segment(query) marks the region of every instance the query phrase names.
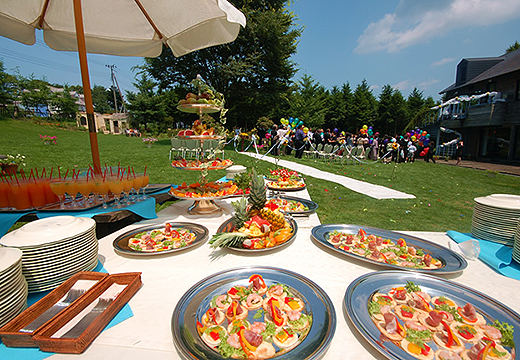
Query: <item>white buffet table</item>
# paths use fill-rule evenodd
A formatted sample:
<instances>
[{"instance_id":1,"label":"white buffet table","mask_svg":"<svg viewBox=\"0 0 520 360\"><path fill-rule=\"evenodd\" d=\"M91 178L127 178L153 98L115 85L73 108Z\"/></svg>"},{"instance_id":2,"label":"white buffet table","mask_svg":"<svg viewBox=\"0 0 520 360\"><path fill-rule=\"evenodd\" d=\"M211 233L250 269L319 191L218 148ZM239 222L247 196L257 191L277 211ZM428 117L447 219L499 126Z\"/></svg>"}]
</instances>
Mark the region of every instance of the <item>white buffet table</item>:
<instances>
[{"instance_id":1,"label":"white buffet table","mask_svg":"<svg viewBox=\"0 0 520 360\"><path fill-rule=\"evenodd\" d=\"M299 227L296 240L286 248L257 256L246 255L223 249L213 251L206 242L195 248L173 254L153 257L121 256L113 251L112 242L117 236L131 229L151 223L168 221L179 222L185 221L198 223L208 227L211 237L223 221L231 216L232 208L229 204L233 199L217 201L223 206L224 214L217 217L197 217L185 214L192 201L181 201L160 212L157 219L144 221L127 227L100 240L100 259L109 273L142 271L143 286L129 302L134 316L103 332L82 355L52 355L51 360L76 358L83 359L144 359L155 360L180 358L174 345L171 330L171 318L177 302L192 285L216 272L242 266L271 266L284 268L298 273L312 280L325 290L333 302L337 318L337 326L333 340L324 359L370 359L383 357L365 341L348 321L343 309L343 299L347 286L356 278L366 273L385 269L359 261L354 261L333 253L325 251L310 239L311 228L321 223L316 215L296 218ZM444 277L490 295L520 313L520 297L519 282L496 273L480 261L470 261L463 273ZM447 246L449 239L444 233L424 232L406 232L411 235L418 236ZM298 193L288 193L288 195L310 198L306 190Z\"/></svg>"}]
</instances>

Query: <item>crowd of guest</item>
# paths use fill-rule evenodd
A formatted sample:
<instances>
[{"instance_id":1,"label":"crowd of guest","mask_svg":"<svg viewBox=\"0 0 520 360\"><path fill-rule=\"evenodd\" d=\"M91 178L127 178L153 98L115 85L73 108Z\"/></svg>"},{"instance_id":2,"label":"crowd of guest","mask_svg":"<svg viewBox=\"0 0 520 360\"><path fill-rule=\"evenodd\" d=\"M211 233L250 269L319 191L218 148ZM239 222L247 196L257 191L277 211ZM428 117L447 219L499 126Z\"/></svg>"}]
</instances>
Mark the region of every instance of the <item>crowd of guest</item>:
<instances>
[{"instance_id":1,"label":"crowd of guest","mask_svg":"<svg viewBox=\"0 0 520 360\"><path fill-rule=\"evenodd\" d=\"M377 132L368 134L366 130L362 130L355 134L335 129L307 129L301 124L294 129L286 125L274 125L270 130L260 129L257 133L265 148L271 149L271 154L275 156L284 155L290 155L293 151L296 158L301 158L305 150L322 150L324 145L331 145L335 147L337 155L342 156L347 155L359 159L380 160L385 163L396 162L413 162L418 158L422 158L427 162L434 161L435 142L429 139L423 142L408 133L404 135L381 135Z\"/></svg>"}]
</instances>

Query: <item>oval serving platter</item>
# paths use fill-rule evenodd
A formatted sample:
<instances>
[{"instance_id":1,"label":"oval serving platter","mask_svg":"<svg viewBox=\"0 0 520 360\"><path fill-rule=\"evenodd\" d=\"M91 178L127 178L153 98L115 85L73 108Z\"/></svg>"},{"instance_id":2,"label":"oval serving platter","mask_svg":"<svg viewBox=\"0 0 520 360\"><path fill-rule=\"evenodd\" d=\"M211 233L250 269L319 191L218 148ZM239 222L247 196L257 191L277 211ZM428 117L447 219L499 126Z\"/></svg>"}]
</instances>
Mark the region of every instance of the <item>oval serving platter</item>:
<instances>
[{"instance_id":1,"label":"oval serving platter","mask_svg":"<svg viewBox=\"0 0 520 360\"><path fill-rule=\"evenodd\" d=\"M406 270L427 273L448 274L460 272L467 267L467 261L460 255L449 249L424 239L388 230L369 227L365 226L348 224L323 224L313 228L311 232L311 238L319 244L344 256L378 265L395 269ZM443 266L436 269L429 269L411 268L385 263L339 249L326 240L331 232L337 231L355 234L362 228L367 234L371 234L395 241L400 238L404 239L407 245L411 245L424 251L442 262Z\"/></svg>"},{"instance_id":2,"label":"oval serving platter","mask_svg":"<svg viewBox=\"0 0 520 360\"><path fill-rule=\"evenodd\" d=\"M466 303L472 304L478 313L484 316L488 324L496 320L507 323L515 328L513 341L520 344L520 315L508 307L494 299L480 292L461 284L430 275L399 271L380 271L360 276L349 285L345 293L343 305L349 319L362 336L378 351L388 359L397 360L418 360L390 340L382 342L384 337L374 323L368 312L368 305L374 293L379 292L384 294L397 287L406 285L408 281L412 281L431 296L445 296L453 300L461 306ZM437 350L438 346L430 340L427 345L433 345L432 350Z\"/></svg>"},{"instance_id":3,"label":"oval serving platter","mask_svg":"<svg viewBox=\"0 0 520 360\"><path fill-rule=\"evenodd\" d=\"M277 198L283 199L289 201L294 201L302 203L302 204L308 208L308 210L300 211L287 211L283 211L292 215L307 215L312 213L316 211L318 207L318 204L310 200L294 197L284 196L280 196ZM271 197L267 199L269 200L277 197Z\"/></svg>"},{"instance_id":4,"label":"oval serving platter","mask_svg":"<svg viewBox=\"0 0 520 360\"><path fill-rule=\"evenodd\" d=\"M171 324L174 343L181 356L186 359L224 359L221 354L204 343L197 331L197 322L209 307L212 299L217 295L225 293L230 287L238 285L249 286L249 276L257 274L262 276L267 286L279 283L284 284L296 293L302 299L312 315L312 326L303 341L291 350L275 357L277 359L317 359L323 356L330 344L336 328L336 315L334 307L328 295L316 284L308 278L288 270L272 267L260 267L252 266L226 270L212 275L198 282L187 291L177 303L172 316Z\"/></svg>"},{"instance_id":5,"label":"oval serving platter","mask_svg":"<svg viewBox=\"0 0 520 360\"><path fill-rule=\"evenodd\" d=\"M278 250L284 248L288 246L296 239L296 235L298 230L298 226L295 220L291 218L286 217L286 219L290 224L293 230L293 234L288 240L281 244L273 247L268 248L256 249L252 249L232 247L225 247L221 249L228 249L232 251L240 252L244 253L255 254L264 253L269 251ZM220 225L216 233L228 232L232 232L234 226L233 222L233 218L230 218Z\"/></svg>"},{"instance_id":6,"label":"oval serving platter","mask_svg":"<svg viewBox=\"0 0 520 360\"><path fill-rule=\"evenodd\" d=\"M182 251L196 246L206 241L209 235L209 230L205 227L199 224L179 222L163 222L161 223L153 224L133 229L118 236L113 242L114 250L119 253L127 255L144 256L153 256L167 254ZM166 223L170 223L172 229L183 228L190 230L196 234L195 240L188 246L168 250L153 252L143 252L134 250L128 246L128 240L137 234L143 232L149 232L156 229L164 229Z\"/></svg>"}]
</instances>

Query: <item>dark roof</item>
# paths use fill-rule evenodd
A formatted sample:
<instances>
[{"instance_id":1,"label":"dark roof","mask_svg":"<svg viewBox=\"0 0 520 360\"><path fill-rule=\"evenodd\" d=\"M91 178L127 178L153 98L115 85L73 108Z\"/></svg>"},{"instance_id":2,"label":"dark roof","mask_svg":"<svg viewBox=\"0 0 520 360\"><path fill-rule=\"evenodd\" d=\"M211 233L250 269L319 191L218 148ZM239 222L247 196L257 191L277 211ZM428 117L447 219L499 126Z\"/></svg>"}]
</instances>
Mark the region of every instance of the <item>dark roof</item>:
<instances>
[{"instance_id":1,"label":"dark roof","mask_svg":"<svg viewBox=\"0 0 520 360\"><path fill-rule=\"evenodd\" d=\"M446 88L440 92L440 94L468 85L476 83L493 78L516 71L520 70L520 49L510 52L498 57L484 58L479 58L463 59L462 61L466 60L469 61L496 60L502 60L496 64L468 81L462 84L458 85L455 83Z\"/></svg>"}]
</instances>

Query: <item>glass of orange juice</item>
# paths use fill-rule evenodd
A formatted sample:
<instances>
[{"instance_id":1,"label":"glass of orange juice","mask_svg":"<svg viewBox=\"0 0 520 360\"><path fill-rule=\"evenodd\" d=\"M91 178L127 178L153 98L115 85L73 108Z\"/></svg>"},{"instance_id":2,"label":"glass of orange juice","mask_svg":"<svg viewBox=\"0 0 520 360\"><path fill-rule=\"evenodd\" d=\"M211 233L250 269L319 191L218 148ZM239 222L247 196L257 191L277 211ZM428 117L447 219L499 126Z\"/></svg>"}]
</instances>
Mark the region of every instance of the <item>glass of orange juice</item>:
<instances>
[{"instance_id":1,"label":"glass of orange juice","mask_svg":"<svg viewBox=\"0 0 520 360\"><path fill-rule=\"evenodd\" d=\"M65 189L65 194L69 196L71 199L71 205L69 205L73 208L77 208L76 197L78 190L75 180L71 179L72 180L66 180L62 183Z\"/></svg>"},{"instance_id":2,"label":"glass of orange juice","mask_svg":"<svg viewBox=\"0 0 520 360\"><path fill-rule=\"evenodd\" d=\"M89 181L85 178L81 179L77 179L76 184L77 190L83 197L82 203L83 207L87 207L90 194L92 191L94 186L93 185L92 181Z\"/></svg>"},{"instance_id":3,"label":"glass of orange juice","mask_svg":"<svg viewBox=\"0 0 520 360\"><path fill-rule=\"evenodd\" d=\"M113 193L116 199L117 204L114 208L121 208L121 194L124 190L124 184L122 180L116 177L112 177L109 181L109 188L112 193Z\"/></svg>"},{"instance_id":4,"label":"glass of orange juice","mask_svg":"<svg viewBox=\"0 0 520 360\"><path fill-rule=\"evenodd\" d=\"M109 190L109 184L108 180L106 180L100 177L93 179L94 190L93 190L96 197L100 197L102 202L103 202L103 206L101 206L105 209L108 207L106 203L106 198L108 194Z\"/></svg>"},{"instance_id":5,"label":"glass of orange juice","mask_svg":"<svg viewBox=\"0 0 520 360\"><path fill-rule=\"evenodd\" d=\"M52 179L49 184L51 191L57 196L58 196L60 204L60 209L65 209L65 199L64 197L65 193L65 189L64 182L60 179Z\"/></svg>"}]
</instances>

